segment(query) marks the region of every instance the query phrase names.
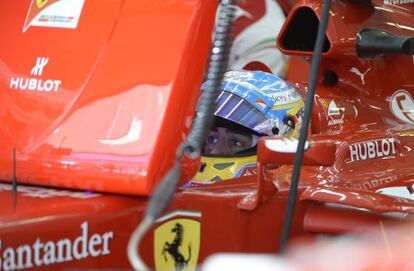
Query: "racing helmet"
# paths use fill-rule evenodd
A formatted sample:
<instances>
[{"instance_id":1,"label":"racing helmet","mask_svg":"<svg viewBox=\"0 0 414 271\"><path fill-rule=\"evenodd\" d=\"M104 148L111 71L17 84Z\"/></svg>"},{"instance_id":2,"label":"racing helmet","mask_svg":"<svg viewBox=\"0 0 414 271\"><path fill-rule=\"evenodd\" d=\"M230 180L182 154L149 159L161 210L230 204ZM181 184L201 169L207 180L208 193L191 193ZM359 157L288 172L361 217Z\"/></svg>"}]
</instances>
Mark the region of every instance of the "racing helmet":
<instances>
[{"instance_id":1,"label":"racing helmet","mask_svg":"<svg viewBox=\"0 0 414 271\"><path fill-rule=\"evenodd\" d=\"M227 72L224 77L220 93L216 101L215 116L215 121L205 144L199 170L190 183L201 183L205 184L227 179L256 174L256 145L258 137L268 135L284 136L297 138L299 133L304 111L303 108L304 102L297 88L272 74L260 71L235 70ZM229 140L231 146L220 149L214 148L214 144L218 144L220 136L225 136L225 140ZM244 137L239 139L238 134ZM245 143L235 142L239 140Z\"/></svg>"}]
</instances>

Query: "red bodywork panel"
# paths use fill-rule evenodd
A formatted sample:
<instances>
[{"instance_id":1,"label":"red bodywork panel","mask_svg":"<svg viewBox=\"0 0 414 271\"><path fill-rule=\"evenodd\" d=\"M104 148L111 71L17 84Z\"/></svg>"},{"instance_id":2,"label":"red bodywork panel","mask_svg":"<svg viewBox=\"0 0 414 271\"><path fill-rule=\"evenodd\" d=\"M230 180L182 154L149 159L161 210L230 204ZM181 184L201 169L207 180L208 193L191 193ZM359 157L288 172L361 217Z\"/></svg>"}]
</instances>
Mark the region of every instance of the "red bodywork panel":
<instances>
[{"instance_id":1,"label":"red bodywork panel","mask_svg":"<svg viewBox=\"0 0 414 271\"><path fill-rule=\"evenodd\" d=\"M203 75L208 53L216 5L213 1L99 1L99 9L94 1L78 1L81 5L72 7L81 11L78 24L75 29L30 25L23 30L33 16L25 22L26 14L41 14L52 9L59 16L61 1L55 1L38 8L36 1L2 2L0 8L2 14L0 35L6 38L0 43L0 141L2 145L0 152L0 178L7 181L12 178L12 152L16 150L16 172L19 182L111 192L133 194L148 194L172 163L176 148L189 128ZM36 70L37 64L42 58L45 62L40 70Z\"/></svg>"},{"instance_id":2,"label":"red bodywork panel","mask_svg":"<svg viewBox=\"0 0 414 271\"><path fill-rule=\"evenodd\" d=\"M126 252L126 247L131 233L141 219L147 205L145 198L109 195L23 186L19 186L16 210L12 208L11 184L0 184L0 202L4 208L0 211L1 223L0 240L0 264L4 270L19 269L28 267L43 270L55 270L67 267L76 268L130 268ZM185 232L185 243L192 242L193 247L199 243L199 251L193 250L194 263L203 262L206 257L216 252L254 252L269 253L276 252L279 246L280 222L286 207L286 193L276 194L274 190L261 205L259 209L251 212L239 209L237 205L255 189L255 182L248 178L243 178L224 184L220 184L178 193L170 208L143 240L140 251L148 266L155 266L155 260L163 261L162 250L153 248L159 244L153 232L166 222L178 219L190 219L200 224L199 234L190 235ZM296 210L292 234L296 236L323 229L331 233L338 233L353 230L359 227L375 226L381 216L368 214L356 210L342 211L341 219L335 219L338 209L327 208L312 201L300 201ZM18 253L25 246L30 252L30 256ZM13 254L14 260L10 260L9 254ZM330 221L329 226L321 221ZM321 229L317 223L325 224Z\"/></svg>"},{"instance_id":3,"label":"red bodywork panel","mask_svg":"<svg viewBox=\"0 0 414 271\"><path fill-rule=\"evenodd\" d=\"M147 195L174 161L175 149L188 132L206 63L216 7L216 1L160 1L107 0L95 1L69 0L43 2L39 1L0 1L0 35L7 38L0 43L0 169L0 269L8 270L34 268L53 270L67 268L130 268L125 250L131 233L142 218L147 204ZM321 233L337 234L356 229L401 222L406 214L414 212L413 190L414 132L410 108L414 107L413 56L383 56L372 59L359 59L356 53L355 36L364 27L378 27L397 34L414 36L414 20L408 8L377 3L372 6L334 1L327 36L332 47L323 56L312 118L310 149L301 172L301 180L291 237ZM286 205L292 167L292 154L280 156L267 146L264 137L259 144L258 175L220 182L212 185L178 190L169 209L145 237L139 249L146 263L158 270L165 270L164 265L174 266L173 258L165 249L179 237L172 232L174 224L182 223L186 227L177 246L192 267L215 252L276 252L279 247L279 237ZM307 7L320 17L321 1L302 1L293 8L281 35L299 7ZM305 90L304 70L292 70L288 70L288 79ZM73 5L73 14L43 12L55 4ZM333 85L323 83L324 70L334 71L339 80ZM17 198L13 198L10 182L15 172L18 181ZM282 49L286 54L309 57L309 52ZM301 59L295 58L296 67L308 67ZM12 154L16 149L16 169L14 173ZM60 188L29 187L21 183ZM389 216L390 211L404 215L399 217ZM192 251L191 261L187 249ZM62 188L79 189L66 191Z\"/></svg>"}]
</instances>

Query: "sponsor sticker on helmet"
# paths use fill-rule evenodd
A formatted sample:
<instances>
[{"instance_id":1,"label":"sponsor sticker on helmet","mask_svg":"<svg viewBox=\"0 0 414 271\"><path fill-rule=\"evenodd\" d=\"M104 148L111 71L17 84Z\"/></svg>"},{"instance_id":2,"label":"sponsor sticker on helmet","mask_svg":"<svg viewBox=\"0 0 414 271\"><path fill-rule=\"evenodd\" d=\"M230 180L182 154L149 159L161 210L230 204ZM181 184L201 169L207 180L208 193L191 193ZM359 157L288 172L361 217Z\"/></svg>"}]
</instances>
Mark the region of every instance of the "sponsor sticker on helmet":
<instances>
[{"instance_id":1,"label":"sponsor sticker on helmet","mask_svg":"<svg viewBox=\"0 0 414 271\"><path fill-rule=\"evenodd\" d=\"M252 176L257 175L257 167L256 163L251 163L253 164L244 165L246 166L242 167L236 175L237 177L242 176Z\"/></svg>"}]
</instances>

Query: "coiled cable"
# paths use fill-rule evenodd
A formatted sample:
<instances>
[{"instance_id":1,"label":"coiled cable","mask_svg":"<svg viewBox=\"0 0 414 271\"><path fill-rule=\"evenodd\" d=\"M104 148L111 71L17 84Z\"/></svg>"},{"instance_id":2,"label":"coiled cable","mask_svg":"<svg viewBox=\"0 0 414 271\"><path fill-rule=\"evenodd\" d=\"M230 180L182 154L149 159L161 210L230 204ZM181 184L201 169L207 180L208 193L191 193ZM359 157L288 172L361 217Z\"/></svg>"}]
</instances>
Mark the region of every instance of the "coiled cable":
<instances>
[{"instance_id":1,"label":"coiled cable","mask_svg":"<svg viewBox=\"0 0 414 271\"><path fill-rule=\"evenodd\" d=\"M179 181L181 177L182 159L185 154L191 159L197 159L201 154L201 150L204 144L206 136L210 129L214 115L215 104L224 75L227 69L230 51L232 44L232 27L235 16L237 0L222 0L220 8L216 20L215 35L212 45L208 68L205 77L205 88L202 93L198 106L198 111L193 123L192 128L186 140L177 148L175 165L169 170L157 187L149 202L144 218L132 234L129 240L127 250L128 258L133 268L142 271L150 270L143 261L139 254L139 245L142 238L169 205L174 195Z\"/></svg>"}]
</instances>

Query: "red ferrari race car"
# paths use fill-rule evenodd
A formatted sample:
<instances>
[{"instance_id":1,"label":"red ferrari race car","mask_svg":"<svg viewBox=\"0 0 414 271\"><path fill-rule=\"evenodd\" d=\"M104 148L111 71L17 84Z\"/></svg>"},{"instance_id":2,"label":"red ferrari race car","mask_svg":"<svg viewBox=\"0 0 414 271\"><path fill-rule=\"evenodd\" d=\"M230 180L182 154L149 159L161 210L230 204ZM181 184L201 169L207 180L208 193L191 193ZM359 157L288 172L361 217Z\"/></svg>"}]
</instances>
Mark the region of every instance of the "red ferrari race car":
<instances>
[{"instance_id":1,"label":"red ferrari race car","mask_svg":"<svg viewBox=\"0 0 414 271\"><path fill-rule=\"evenodd\" d=\"M325 234L338 234L365 227L403 223L414 210L413 192L414 102L412 95L414 88L414 21L412 0L390 1L334 1L329 10L329 22L321 40L322 56L318 72L313 74L316 80L316 96L307 102L314 103L311 114L303 113L312 120L307 139L304 143L303 166L294 171L293 163L298 141L276 136L259 137L257 144L257 165L247 164L228 179L207 184L188 183L196 173L203 170L198 147L209 123L209 115L194 114L202 83L209 89L219 89L228 61L236 67L284 74L291 87L300 91L303 98L312 88L304 76L311 58L318 36L318 28L322 23L322 2L318 0L302 0L293 6L288 2L280 4L279 14L290 11L283 25L274 29L280 51L291 58L288 70L260 58L260 50L271 49L277 57L276 44L247 48L246 62L228 48L233 21L246 21L257 22L254 16L265 17L268 12L247 12L244 6L250 1L223 1L221 10L216 17L217 1L194 0L184 1L93 0L0 1L0 143L0 270L46 269L124 269L193 270L210 255L219 252L278 252L282 239ZM293 202L289 194L292 173L300 178L293 216L287 237L281 237L286 207ZM213 166L219 174L231 165L217 161ZM281 101L288 96L273 96L273 100ZM254 101L259 109L264 103L261 99ZM293 118L286 121L289 128L297 119ZM257 1L269 7L272 1ZM139 225L146 225L148 231L141 231ZM297 118L304 112L295 111ZM182 186L176 190L178 180Z\"/></svg>"}]
</instances>

